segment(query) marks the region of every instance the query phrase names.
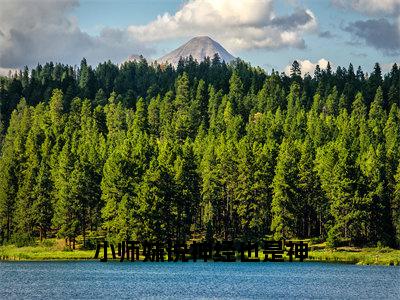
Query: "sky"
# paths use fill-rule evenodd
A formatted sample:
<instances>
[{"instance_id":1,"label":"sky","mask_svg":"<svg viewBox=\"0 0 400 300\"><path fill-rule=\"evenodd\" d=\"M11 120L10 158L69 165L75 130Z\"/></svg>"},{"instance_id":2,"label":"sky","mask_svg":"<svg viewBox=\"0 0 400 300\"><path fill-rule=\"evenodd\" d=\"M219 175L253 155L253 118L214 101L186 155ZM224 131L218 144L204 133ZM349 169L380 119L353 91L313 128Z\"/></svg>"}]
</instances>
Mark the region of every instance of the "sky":
<instances>
[{"instance_id":1,"label":"sky","mask_svg":"<svg viewBox=\"0 0 400 300\"><path fill-rule=\"evenodd\" d=\"M9 69L19 69L26 65L30 67L50 61L78 65L83 57L94 66L109 59L115 63L121 63L131 54L142 54L145 58L156 59L173 50L191 38L200 35L207 35L220 43L232 54L266 70L287 71L293 60L299 60L303 73L312 73L317 63L324 69L329 61L334 68L338 66L347 67L351 61L355 67L360 66L369 73L376 61L380 63L384 71L389 71L394 62L400 63L400 0L231 0L64 0L0 0L0 73L6 74Z\"/></svg>"}]
</instances>

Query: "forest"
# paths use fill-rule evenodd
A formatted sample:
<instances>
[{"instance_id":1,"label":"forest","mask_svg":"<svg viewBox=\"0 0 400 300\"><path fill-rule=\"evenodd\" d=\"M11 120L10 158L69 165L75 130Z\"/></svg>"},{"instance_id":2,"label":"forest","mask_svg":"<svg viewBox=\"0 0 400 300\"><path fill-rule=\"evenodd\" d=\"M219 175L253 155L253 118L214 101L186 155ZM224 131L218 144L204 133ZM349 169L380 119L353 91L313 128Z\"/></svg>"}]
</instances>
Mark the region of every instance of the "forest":
<instances>
[{"instance_id":1,"label":"forest","mask_svg":"<svg viewBox=\"0 0 400 300\"><path fill-rule=\"evenodd\" d=\"M79 235L85 242L99 235L115 241L127 239L152 240L229 239L242 240L299 238L325 241L333 247L343 245L400 247L400 69L396 64L384 75L378 62L369 73L353 66L321 69L318 65L314 73L302 76L299 62L293 61L290 76L273 70L268 73L239 59L227 65L216 55L199 63L191 58L181 60L177 66L150 64L144 59L116 65L109 61L92 68L84 58L79 66L70 66L52 62L0 78L0 243L29 244L33 239L57 237L73 242Z\"/></svg>"}]
</instances>

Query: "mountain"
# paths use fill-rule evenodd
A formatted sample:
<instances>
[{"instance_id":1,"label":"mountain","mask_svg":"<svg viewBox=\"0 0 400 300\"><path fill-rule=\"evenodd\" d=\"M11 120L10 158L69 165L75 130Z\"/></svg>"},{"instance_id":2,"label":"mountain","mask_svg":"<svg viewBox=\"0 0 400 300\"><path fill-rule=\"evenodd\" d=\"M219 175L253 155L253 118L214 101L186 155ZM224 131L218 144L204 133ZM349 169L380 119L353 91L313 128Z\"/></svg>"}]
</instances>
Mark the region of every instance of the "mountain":
<instances>
[{"instance_id":1,"label":"mountain","mask_svg":"<svg viewBox=\"0 0 400 300\"><path fill-rule=\"evenodd\" d=\"M144 57L143 55L133 54L131 55L124 61L121 63L130 62L139 62L144 59L146 60L148 64L150 64L154 62L154 60L149 58Z\"/></svg>"},{"instance_id":2,"label":"mountain","mask_svg":"<svg viewBox=\"0 0 400 300\"><path fill-rule=\"evenodd\" d=\"M129 62L139 61L145 58L141 55L135 54L131 54L133 55L130 55L126 61Z\"/></svg>"},{"instance_id":3,"label":"mountain","mask_svg":"<svg viewBox=\"0 0 400 300\"><path fill-rule=\"evenodd\" d=\"M192 55L193 59L201 62L205 57L209 57L212 59L216 52L221 59L227 63L235 59L226 49L217 42L207 36L201 36L193 38L183 45L169 53L165 55L157 60L158 63L170 63L176 67L181 57L186 58Z\"/></svg>"}]
</instances>

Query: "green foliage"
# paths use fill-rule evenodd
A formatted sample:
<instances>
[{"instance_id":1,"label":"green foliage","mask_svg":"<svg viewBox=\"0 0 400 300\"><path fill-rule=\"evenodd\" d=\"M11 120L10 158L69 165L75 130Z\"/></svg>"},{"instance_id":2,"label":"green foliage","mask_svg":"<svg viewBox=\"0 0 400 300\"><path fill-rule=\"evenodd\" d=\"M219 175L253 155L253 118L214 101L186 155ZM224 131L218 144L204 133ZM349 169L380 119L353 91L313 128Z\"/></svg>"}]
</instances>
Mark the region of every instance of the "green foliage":
<instances>
[{"instance_id":1,"label":"green foliage","mask_svg":"<svg viewBox=\"0 0 400 300\"><path fill-rule=\"evenodd\" d=\"M302 78L299 62L293 62L290 77L273 71L270 75L239 60L228 65L217 57L199 63L190 59L181 61L176 70L169 66L150 65L144 60L125 63L119 67L108 61L94 68L83 59L79 68L49 63L11 78L0 76L0 241L6 243L13 241L19 245L29 244L33 239L56 235L72 244L81 236L86 248L94 247L96 233L103 230L106 236L112 240L136 238L185 240L201 236L211 240L217 238L258 239L267 236L278 238L312 238L327 242L333 248L343 244L400 246L400 116L398 91L400 72L396 64L390 73L383 76L378 64L368 79L360 68L355 73L353 67L321 70L317 67L313 78L307 75Z\"/></svg>"},{"instance_id":2,"label":"green foliage","mask_svg":"<svg viewBox=\"0 0 400 300\"><path fill-rule=\"evenodd\" d=\"M33 246L36 245L35 239L28 233L21 233L17 234L14 234L11 239L10 242L10 244L12 244L16 246L17 247Z\"/></svg>"},{"instance_id":3,"label":"green foliage","mask_svg":"<svg viewBox=\"0 0 400 300\"><path fill-rule=\"evenodd\" d=\"M299 235L299 229L298 218L301 218L301 211L303 208L302 201L304 200L301 196L297 187L299 184L297 176L298 173L297 166L299 162L300 155L297 144L293 141L289 139L284 139L281 144L277 162L276 170L272 185L273 189L273 194L271 210L272 214L271 230L274 234L274 238L278 240L284 238L292 238Z\"/></svg>"}]
</instances>

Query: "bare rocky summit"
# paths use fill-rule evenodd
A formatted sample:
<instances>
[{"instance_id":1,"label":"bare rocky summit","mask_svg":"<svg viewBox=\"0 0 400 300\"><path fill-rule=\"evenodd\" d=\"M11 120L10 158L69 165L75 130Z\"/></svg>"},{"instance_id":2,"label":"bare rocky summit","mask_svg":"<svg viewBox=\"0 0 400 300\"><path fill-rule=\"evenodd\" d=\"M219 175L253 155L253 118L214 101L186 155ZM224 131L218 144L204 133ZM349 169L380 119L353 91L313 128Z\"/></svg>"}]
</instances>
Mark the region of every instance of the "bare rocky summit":
<instances>
[{"instance_id":1,"label":"bare rocky summit","mask_svg":"<svg viewBox=\"0 0 400 300\"><path fill-rule=\"evenodd\" d=\"M169 53L158 59L157 58L157 62L161 64L165 63L169 63L176 67L181 57L183 58L187 58L191 55L195 61L201 62L205 57L209 57L212 59L216 53L217 53L222 61L229 62L235 59L226 49L217 42L207 36L200 36L193 38L183 45Z\"/></svg>"}]
</instances>

